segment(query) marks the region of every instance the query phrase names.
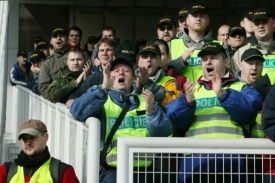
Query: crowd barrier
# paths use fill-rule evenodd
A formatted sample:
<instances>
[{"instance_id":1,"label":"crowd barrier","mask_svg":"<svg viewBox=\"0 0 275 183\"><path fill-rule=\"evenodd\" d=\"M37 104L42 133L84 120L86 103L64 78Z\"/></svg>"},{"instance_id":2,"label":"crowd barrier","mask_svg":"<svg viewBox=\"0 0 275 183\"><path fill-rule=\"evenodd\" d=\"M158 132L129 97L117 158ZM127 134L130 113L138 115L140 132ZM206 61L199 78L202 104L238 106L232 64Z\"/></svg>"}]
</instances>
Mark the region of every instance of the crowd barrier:
<instances>
[{"instance_id":1,"label":"crowd barrier","mask_svg":"<svg viewBox=\"0 0 275 183\"><path fill-rule=\"evenodd\" d=\"M48 129L49 139L47 144L50 152L53 157L60 159L64 162L73 166L80 182L98 182L99 165L100 133L100 121L95 118L88 118L85 123L74 120L67 109L64 104L58 103L54 104L35 94L26 88L21 86L14 86L12 89L12 109L7 109L7 113L11 114L11 121L7 121L6 127L4 148L5 152L2 158L6 161L10 161L14 158L21 148L17 138L20 124L29 119L38 119L44 122ZM14 156L9 155L13 152Z\"/></svg>"}]
</instances>

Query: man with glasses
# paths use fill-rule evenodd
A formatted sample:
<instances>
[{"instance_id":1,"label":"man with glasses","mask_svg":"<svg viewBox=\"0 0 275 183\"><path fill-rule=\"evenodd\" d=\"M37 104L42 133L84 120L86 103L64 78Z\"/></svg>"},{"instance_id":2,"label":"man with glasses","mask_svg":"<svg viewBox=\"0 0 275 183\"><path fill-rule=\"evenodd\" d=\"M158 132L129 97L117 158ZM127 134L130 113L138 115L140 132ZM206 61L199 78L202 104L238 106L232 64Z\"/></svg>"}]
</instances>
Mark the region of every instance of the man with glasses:
<instances>
[{"instance_id":1,"label":"man with glasses","mask_svg":"<svg viewBox=\"0 0 275 183\"><path fill-rule=\"evenodd\" d=\"M48 85L52 83L53 80L62 76L62 69L65 65L64 58L64 56L68 50L67 40L68 38L68 31L66 28L62 27L56 27L52 32L52 38L51 42L54 48L54 53L48 57L47 58L43 63L40 70L39 79L39 88L42 96L46 99L48 99Z\"/></svg>"},{"instance_id":2,"label":"man with glasses","mask_svg":"<svg viewBox=\"0 0 275 183\"><path fill-rule=\"evenodd\" d=\"M168 16L161 17L158 23L157 33L158 35L158 39L161 39L168 43L168 44L170 48L170 41L175 38L177 31L176 27L176 23L174 19L173 18Z\"/></svg>"},{"instance_id":3,"label":"man with glasses","mask_svg":"<svg viewBox=\"0 0 275 183\"><path fill-rule=\"evenodd\" d=\"M227 49L227 53L230 59L238 49L246 44L247 44L246 32L244 28L239 26L234 26L229 29L229 31L228 36L229 34L228 40L228 44L230 45Z\"/></svg>"},{"instance_id":4,"label":"man with glasses","mask_svg":"<svg viewBox=\"0 0 275 183\"><path fill-rule=\"evenodd\" d=\"M188 26L186 22L186 20L188 13L188 9L189 8L185 7L180 10L177 18L179 27L178 30L183 31L185 27L186 29Z\"/></svg>"},{"instance_id":5,"label":"man with glasses","mask_svg":"<svg viewBox=\"0 0 275 183\"><path fill-rule=\"evenodd\" d=\"M98 39L94 36L89 36L85 45L85 50L87 53L90 60L91 60L92 55L95 48L96 43L97 45Z\"/></svg>"},{"instance_id":6,"label":"man with glasses","mask_svg":"<svg viewBox=\"0 0 275 183\"><path fill-rule=\"evenodd\" d=\"M172 61L169 62L169 66L175 67L177 73L182 75L188 78L193 81L196 81L202 74L201 62L201 58L197 56L198 52L200 51L204 44L208 43L213 41L212 35L212 31L208 27L210 21L208 9L206 6L200 3L195 3L189 6L188 13L186 20L188 27L183 30L185 31L178 32L179 39L175 39L171 41L171 53Z\"/></svg>"}]
</instances>

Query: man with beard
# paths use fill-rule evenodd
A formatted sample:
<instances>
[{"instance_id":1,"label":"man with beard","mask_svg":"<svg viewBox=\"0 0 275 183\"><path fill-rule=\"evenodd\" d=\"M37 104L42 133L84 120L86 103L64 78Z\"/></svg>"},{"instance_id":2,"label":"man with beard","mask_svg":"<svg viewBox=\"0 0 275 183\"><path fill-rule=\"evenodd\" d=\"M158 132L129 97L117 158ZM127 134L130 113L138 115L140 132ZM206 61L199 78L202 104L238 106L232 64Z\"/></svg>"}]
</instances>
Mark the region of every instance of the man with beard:
<instances>
[{"instance_id":1,"label":"man with beard","mask_svg":"<svg viewBox=\"0 0 275 183\"><path fill-rule=\"evenodd\" d=\"M49 137L46 125L42 121L34 119L30 119L22 124L19 129L19 134L18 138L22 143L22 150L16 159L12 162L7 162L3 164L0 168L0 182L2 183L7 182L11 183L26 182L49 182L72 183L80 183L74 171L73 167L62 162L50 156L48 148L46 144Z\"/></svg>"},{"instance_id":2,"label":"man with beard","mask_svg":"<svg viewBox=\"0 0 275 183\"><path fill-rule=\"evenodd\" d=\"M66 28L60 27L56 27L52 32L52 38L51 42L54 48L54 53L48 57L47 58L43 63L40 70L39 81L39 87L41 95L46 99L48 99L48 85L55 79L61 77L62 73L62 69L65 65L64 58L64 56L68 50L69 49L67 45L68 30Z\"/></svg>"}]
</instances>

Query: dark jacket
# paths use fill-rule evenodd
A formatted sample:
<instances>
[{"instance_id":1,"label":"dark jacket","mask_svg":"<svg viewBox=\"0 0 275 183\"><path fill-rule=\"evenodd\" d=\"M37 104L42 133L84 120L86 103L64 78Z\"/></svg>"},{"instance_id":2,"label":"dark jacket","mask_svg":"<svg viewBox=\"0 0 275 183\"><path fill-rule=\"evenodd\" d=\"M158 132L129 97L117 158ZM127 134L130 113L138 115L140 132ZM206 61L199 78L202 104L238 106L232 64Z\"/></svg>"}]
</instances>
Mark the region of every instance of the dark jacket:
<instances>
[{"instance_id":1,"label":"dark jacket","mask_svg":"<svg viewBox=\"0 0 275 183\"><path fill-rule=\"evenodd\" d=\"M10 72L10 84L14 86L15 85L21 85L26 87L32 82L33 78L33 74L31 70L30 71L31 65L29 62L27 62L25 68L26 66L26 71L23 71L20 67L18 62L16 62Z\"/></svg>"}]
</instances>

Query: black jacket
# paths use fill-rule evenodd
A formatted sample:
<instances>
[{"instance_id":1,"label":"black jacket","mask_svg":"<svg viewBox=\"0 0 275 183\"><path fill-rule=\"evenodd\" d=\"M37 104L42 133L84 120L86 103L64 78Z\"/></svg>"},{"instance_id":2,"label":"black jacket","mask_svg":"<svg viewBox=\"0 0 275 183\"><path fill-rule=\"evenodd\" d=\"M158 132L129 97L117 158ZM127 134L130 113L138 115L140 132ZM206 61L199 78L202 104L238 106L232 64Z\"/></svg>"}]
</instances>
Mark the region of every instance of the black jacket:
<instances>
[{"instance_id":1,"label":"black jacket","mask_svg":"<svg viewBox=\"0 0 275 183\"><path fill-rule=\"evenodd\" d=\"M269 92L266 97L266 99L263 106L262 115L262 124L263 130L265 134L268 138L274 142L275 142L275 86L273 86Z\"/></svg>"}]
</instances>

